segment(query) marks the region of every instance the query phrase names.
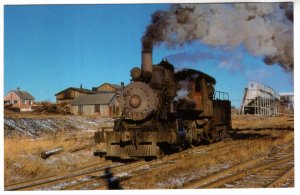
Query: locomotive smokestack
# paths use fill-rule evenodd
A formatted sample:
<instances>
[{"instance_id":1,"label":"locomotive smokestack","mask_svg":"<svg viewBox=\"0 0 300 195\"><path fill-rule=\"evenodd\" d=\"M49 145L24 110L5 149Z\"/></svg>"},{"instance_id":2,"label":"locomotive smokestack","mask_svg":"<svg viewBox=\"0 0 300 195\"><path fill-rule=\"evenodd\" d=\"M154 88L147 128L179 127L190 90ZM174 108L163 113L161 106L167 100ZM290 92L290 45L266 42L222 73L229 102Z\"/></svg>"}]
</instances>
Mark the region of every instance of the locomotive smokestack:
<instances>
[{"instance_id":1,"label":"locomotive smokestack","mask_svg":"<svg viewBox=\"0 0 300 195\"><path fill-rule=\"evenodd\" d=\"M141 66L143 73L144 77L146 81L150 81L152 77L152 49L150 48L143 48L142 53L142 68Z\"/></svg>"}]
</instances>

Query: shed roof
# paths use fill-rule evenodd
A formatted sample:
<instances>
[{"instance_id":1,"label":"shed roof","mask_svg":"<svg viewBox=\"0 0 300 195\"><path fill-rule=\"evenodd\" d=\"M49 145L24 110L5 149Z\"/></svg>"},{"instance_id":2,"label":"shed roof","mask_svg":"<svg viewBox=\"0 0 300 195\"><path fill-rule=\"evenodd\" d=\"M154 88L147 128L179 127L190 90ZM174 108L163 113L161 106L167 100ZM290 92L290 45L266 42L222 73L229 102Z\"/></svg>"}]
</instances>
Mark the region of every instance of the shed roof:
<instances>
[{"instance_id":1,"label":"shed roof","mask_svg":"<svg viewBox=\"0 0 300 195\"><path fill-rule=\"evenodd\" d=\"M16 90L12 90L12 92L13 92L18 96L19 96L21 100L34 100L35 99L29 92L25 91Z\"/></svg>"},{"instance_id":2,"label":"shed roof","mask_svg":"<svg viewBox=\"0 0 300 195\"><path fill-rule=\"evenodd\" d=\"M93 94L97 92L88 89L80 88L70 87L68 88L63 90L55 94L55 96L56 96L69 90L73 90L88 94Z\"/></svg>"},{"instance_id":3,"label":"shed roof","mask_svg":"<svg viewBox=\"0 0 300 195\"><path fill-rule=\"evenodd\" d=\"M294 92L279 92L279 95L282 96L294 96Z\"/></svg>"},{"instance_id":4,"label":"shed roof","mask_svg":"<svg viewBox=\"0 0 300 195\"><path fill-rule=\"evenodd\" d=\"M108 85L116 89L119 89L123 86L120 85L108 83L104 83L97 88L99 88L104 85Z\"/></svg>"},{"instance_id":5,"label":"shed roof","mask_svg":"<svg viewBox=\"0 0 300 195\"><path fill-rule=\"evenodd\" d=\"M73 100L71 104L74 105L105 105L109 104L114 97L116 95L113 93L101 93L99 94L94 94L80 95Z\"/></svg>"}]
</instances>

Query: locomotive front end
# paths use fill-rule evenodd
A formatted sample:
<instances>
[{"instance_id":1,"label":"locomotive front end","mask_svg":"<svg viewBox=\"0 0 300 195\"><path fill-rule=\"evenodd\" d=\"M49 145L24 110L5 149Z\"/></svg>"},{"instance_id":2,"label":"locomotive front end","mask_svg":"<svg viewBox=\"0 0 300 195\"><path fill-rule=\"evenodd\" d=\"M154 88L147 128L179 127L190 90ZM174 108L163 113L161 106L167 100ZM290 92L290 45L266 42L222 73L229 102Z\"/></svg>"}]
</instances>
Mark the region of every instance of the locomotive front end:
<instances>
[{"instance_id":1,"label":"locomotive front end","mask_svg":"<svg viewBox=\"0 0 300 195\"><path fill-rule=\"evenodd\" d=\"M107 151L106 157L119 157L123 158L140 157L158 157L161 153L159 144L165 142L176 142L176 134L167 130L176 127L171 126L164 128L161 124L162 119L165 119L168 112L172 106L171 101L175 95L175 92L172 93L170 89L170 81L168 86L168 79L165 79L165 75L173 75L168 73L163 66L155 65L152 64L152 51L144 49L142 52L142 61L141 68L136 67L131 70L131 82L126 86L121 89L119 100L122 113L122 115L119 119L115 120L114 131L106 133Z\"/></svg>"},{"instance_id":2,"label":"locomotive front end","mask_svg":"<svg viewBox=\"0 0 300 195\"><path fill-rule=\"evenodd\" d=\"M122 118L115 120L114 131L107 133L107 157L118 157L122 158L143 157L141 158L150 157L156 157L160 155L160 149L157 144L158 140L169 138L168 132L160 132L155 120L156 119L160 109L160 95L147 83L139 81L135 81L124 87L121 93L121 101ZM174 135L174 142L177 136Z\"/></svg>"},{"instance_id":3,"label":"locomotive front end","mask_svg":"<svg viewBox=\"0 0 300 195\"><path fill-rule=\"evenodd\" d=\"M131 83L124 88L123 93L123 103L121 108L124 112L123 113L123 118L127 120L139 121L145 119L152 114L156 112L159 104L159 98L157 93L147 84L143 82L136 81Z\"/></svg>"}]
</instances>

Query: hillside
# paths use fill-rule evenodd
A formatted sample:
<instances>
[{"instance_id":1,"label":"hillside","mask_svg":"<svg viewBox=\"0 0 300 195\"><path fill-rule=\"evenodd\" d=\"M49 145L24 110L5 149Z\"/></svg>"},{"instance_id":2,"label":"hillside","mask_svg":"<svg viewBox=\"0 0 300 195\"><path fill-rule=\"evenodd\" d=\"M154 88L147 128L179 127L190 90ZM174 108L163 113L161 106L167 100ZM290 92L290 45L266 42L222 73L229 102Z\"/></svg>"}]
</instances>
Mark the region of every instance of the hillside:
<instances>
[{"instance_id":1,"label":"hillside","mask_svg":"<svg viewBox=\"0 0 300 195\"><path fill-rule=\"evenodd\" d=\"M25 135L32 138L37 137L44 135L54 135L61 131L66 131L69 133L74 133L78 131L93 131L98 130L99 127L108 127L106 126L113 127L113 118L93 117L80 116L66 115L39 115L32 113L5 113L4 122L4 136L21 135Z\"/></svg>"}]
</instances>

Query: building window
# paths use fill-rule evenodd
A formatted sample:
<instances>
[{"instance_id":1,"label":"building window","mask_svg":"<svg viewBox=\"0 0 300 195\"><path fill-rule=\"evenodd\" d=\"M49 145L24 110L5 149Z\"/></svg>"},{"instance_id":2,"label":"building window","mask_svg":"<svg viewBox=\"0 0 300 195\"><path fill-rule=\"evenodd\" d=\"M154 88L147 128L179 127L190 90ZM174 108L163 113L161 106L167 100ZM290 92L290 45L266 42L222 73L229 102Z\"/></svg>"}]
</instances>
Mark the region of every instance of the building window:
<instances>
[{"instance_id":1,"label":"building window","mask_svg":"<svg viewBox=\"0 0 300 195\"><path fill-rule=\"evenodd\" d=\"M28 105L32 105L32 101L30 100L28 100Z\"/></svg>"},{"instance_id":2,"label":"building window","mask_svg":"<svg viewBox=\"0 0 300 195\"><path fill-rule=\"evenodd\" d=\"M83 105L78 105L78 114L82 114L83 112Z\"/></svg>"},{"instance_id":3,"label":"building window","mask_svg":"<svg viewBox=\"0 0 300 195\"><path fill-rule=\"evenodd\" d=\"M194 85L192 89L193 92L201 92L201 79L199 78L197 78L193 83L192 85ZM208 85L208 82L207 83Z\"/></svg>"},{"instance_id":4,"label":"building window","mask_svg":"<svg viewBox=\"0 0 300 195\"><path fill-rule=\"evenodd\" d=\"M26 100L22 100L22 105L26 105Z\"/></svg>"},{"instance_id":5,"label":"building window","mask_svg":"<svg viewBox=\"0 0 300 195\"><path fill-rule=\"evenodd\" d=\"M13 103L14 104L18 104L18 100L14 100Z\"/></svg>"},{"instance_id":6,"label":"building window","mask_svg":"<svg viewBox=\"0 0 300 195\"><path fill-rule=\"evenodd\" d=\"M115 105L113 105L113 114L115 114Z\"/></svg>"},{"instance_id":7,"label":"building window","mask_svg":"<svg viewBox=\"0 0 300 195\"><path fill-rule=\"evenodd\" d=\"M110 105L109 110L109 114L111 117L112 113L112 107Z\"/></svg>"},{"instance_id":8,"label":"building window","mask_svg":"<svg viewBox=\"0 0 300 195\"><path fill-rule=\"evenodd\" d=\"M120 107L116 106L116 113L114 114L119 115L119 108Z\"/></svg>"},{"instance_id":9,"label":"building window","mask_svg":"<svg viewBox=\"0 0 300 195\"><path fill-rule=\"evenodd\" d=\"M100 111L100 105L95 105L95 113L99 113Z\"/></svg>"}]
</instances>

